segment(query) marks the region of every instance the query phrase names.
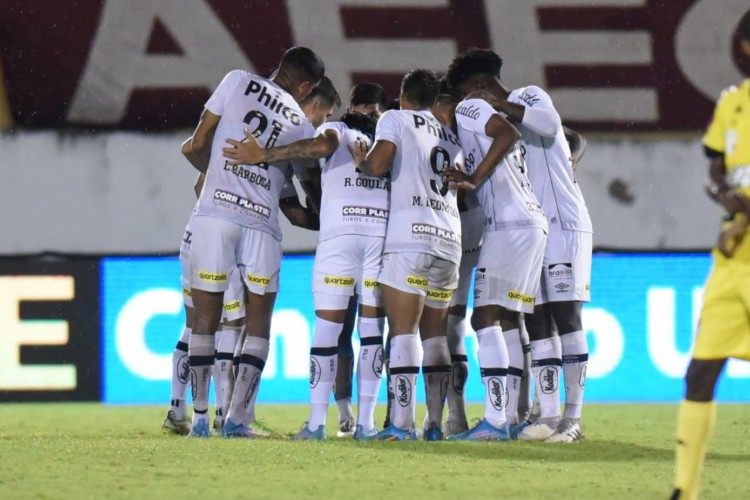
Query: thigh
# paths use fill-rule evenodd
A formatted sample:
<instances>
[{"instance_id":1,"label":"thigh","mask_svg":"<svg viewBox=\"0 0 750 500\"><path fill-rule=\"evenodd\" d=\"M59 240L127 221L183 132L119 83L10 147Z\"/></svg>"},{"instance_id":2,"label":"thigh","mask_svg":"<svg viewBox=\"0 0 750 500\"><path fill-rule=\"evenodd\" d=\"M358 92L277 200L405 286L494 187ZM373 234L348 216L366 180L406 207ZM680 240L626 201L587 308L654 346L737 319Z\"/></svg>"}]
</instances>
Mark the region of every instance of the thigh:
<instances>
[{"instance_id":1,"label":"thigh","mask_svg":"<svg viewBox=\"0 0 750 500\"><path fill-rule=\"evenodd\" d=\"M381 283L383 303L388 321L389 330L391 337L403 334L417 333L424 305L424 295L417 294L403 291Z\"/></svg>"},{"instance_id":2,"label":"thigh","mask_svg":"<svg viewBox=\"0 0 750 500\"><path fill-rule=\"evenodd\" d=\"M431 307L425 303L419 325L419 329L422 340L442 336L447 336L447 324L448 308L443 307L439 308Z\"/></svg>"},{"instance_id":3,"label":"thigh","mask_svg":"<svg viewBox=\"0 0 750 500\"><path fill-rule=\"evenodd\" d=\"M257 294L249 291L246 295L246 307L247 311L246 320L246 325L247 335L269 339L274 305L277 296L276 292L266 292L263 294Z\"/></svg>"},{"instance_id":4,"label":"thigh","mask_svg":"<svg viewBox=\"0 0 750 500\"><path fill-rule=\"evenodd\" d=\"M229 276L236 263L235 251L239 243L241 227L236 224L217 218L202 216L196 216L193 221L193 231L191 237L190 260L190 284L194 293L195 289L211 292L223 292L228 288Z\"/></svg>"},{"instance_id":5,"label":"thigh","mask_svg":"<svg viewBox=\"0 0 750 500\"><path fill-rule=\"evenodd\" d=\"M428 285L425 304L429 307L439 309L447 309L450 307L459 278L458 264L450 261L438 258L434 258L431 265L427 271L428 279Z\"/></svg>"}]
</instances>

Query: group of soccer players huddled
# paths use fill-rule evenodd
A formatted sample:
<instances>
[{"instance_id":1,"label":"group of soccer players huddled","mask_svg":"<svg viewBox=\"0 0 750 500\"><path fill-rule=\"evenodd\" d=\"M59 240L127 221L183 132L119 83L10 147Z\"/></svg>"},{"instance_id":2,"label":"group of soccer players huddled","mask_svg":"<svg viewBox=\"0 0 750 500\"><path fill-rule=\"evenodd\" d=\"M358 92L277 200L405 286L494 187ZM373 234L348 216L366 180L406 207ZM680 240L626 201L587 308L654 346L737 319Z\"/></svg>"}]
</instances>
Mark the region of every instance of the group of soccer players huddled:
<instances>
[{"instance_id":1,"label":"group of soccer players huddled","mask_svg":"<svg viewBox=\"0 0 750 500\"><path fill-rule=\"evenodd\" d=\"M271 319L278 288L282 253L279 210L295 225L319 231L312 285L316 320L310 353L310 416L294 439L325 439L328 407L334 385L340 416L339 435L361 440L502 440L517 439L567 443L582 440L581 414L589 348L581 324L581 304L589 300L592 244L592 224L573 170L585 147L585 139L563 126L549 95L534 85L509 91L500 80L501 58L490 50L470 49L453 60L442 78L420 68L405 74L395 106L379 85L367 82L352 87L348 106L339 121L327 121L342 102L318 55L306 47L288 49L270 79L239 70L228 73L207 102L194 134L182 144L182 153L201 174L195 187L198 197L181 246L187 324L174 352L172 402L163 427L193 437L210 437L208 397L211 378L215 380L216 408L213 430L228 438L258 438L275 436L256 419L255 403L268 353ZM465 315L473 275L474 310L469 322L477 335L480 376L485 389L484 417L470 428L463 399L468 372ZM350 407L352 354L348 352L355 319L361 346L356 361L357 416ZM375 425L374 414L384 371L388 386L388 409L382 431ZM415 394L420 367L424 380L427 414L417 432ZM192 385L193 421L186 414L187 386ZM534 402L532 412L524 386L533 384ZM296 177L306 199L301 203L292 178ZM564 381L564 412L560 404L560 380Z\"/></svg>"}]
</instances>

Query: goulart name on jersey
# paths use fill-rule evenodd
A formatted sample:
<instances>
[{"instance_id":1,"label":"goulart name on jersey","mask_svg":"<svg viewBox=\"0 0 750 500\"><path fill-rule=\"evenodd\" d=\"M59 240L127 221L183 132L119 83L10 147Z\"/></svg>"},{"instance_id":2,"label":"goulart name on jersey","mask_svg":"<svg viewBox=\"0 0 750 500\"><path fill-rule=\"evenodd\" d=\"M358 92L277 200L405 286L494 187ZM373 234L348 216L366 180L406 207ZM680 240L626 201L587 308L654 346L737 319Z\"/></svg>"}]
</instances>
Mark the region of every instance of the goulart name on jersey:
<instances>
[{"instance_id":1,"label":"goulart name on jersey","mask_svg":"<svg viewBox=\"0 0 750 500\"><path fill-rule=\"evenodd\" d=\"M228 137L237 140L244 138L243 130L247 129L253 134L260 144L266 147L281 146L313 136L314 130L291 95L269 80L238 69L227 74L206 104L207 110L221 117L214 135L205 185L198 204L198 214L227 220L248 227L266 232L281 240L281 233L278 222L279 198L290 166L288 161L253 165L229 165L221 153Z\"/></svg>"},{"instance_id":2,"label":"goulart name on jersey","mask_svg":"<svg viewBox=\"0 0 750 500\"><path fill-rule=\"evenodd\" d=\"M461 257L461 228L455 189L451 190L444 186L440 174L443 169L457 164L463 165L464 159L459 140L450 130L442 125L429 111L391 110L382 115L377 127L375 141L384 140L396 145L397 149L391 168L391 187L390 212L385 245L385 253L396 252L415 252L433 255L458 264Z\"/></svg>"}]
</instances>

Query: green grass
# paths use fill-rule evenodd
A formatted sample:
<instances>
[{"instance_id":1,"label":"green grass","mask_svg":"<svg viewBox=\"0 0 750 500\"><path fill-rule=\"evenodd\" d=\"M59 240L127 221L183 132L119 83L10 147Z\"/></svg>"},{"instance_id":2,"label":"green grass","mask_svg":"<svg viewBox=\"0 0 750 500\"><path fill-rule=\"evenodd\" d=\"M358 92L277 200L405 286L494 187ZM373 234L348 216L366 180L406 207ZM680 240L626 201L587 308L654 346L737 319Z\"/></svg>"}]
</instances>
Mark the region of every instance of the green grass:
<instances>
[{"instance_id":1,"label":"green grass","mask_svg":"<svg viewBox=\"0 0 750 500\"><path fill-rule=\"evenodd\" d=\"M669 495L673 468L673 440L676 405L588 405L585 410L586 442L572 445L518 442L498 443L367 443L330 439L326 442L257 441L213 439L195 440L163 434L160 430L165 407L116 407L93 404L0 404L0 498L241 498L395 498L400 499L473 498L576 499L595 498L664 499ZM750 498L750 406L720 405L718 425L710 446L702 484L704 499ZM258 414L276 431L295 432L307 416L307 407L299 405L259 406ZM329 434L335 435L335 408L329 414ZM482 407L470 405L470 414L478 417Z\"/></svg>"}]
</instances>

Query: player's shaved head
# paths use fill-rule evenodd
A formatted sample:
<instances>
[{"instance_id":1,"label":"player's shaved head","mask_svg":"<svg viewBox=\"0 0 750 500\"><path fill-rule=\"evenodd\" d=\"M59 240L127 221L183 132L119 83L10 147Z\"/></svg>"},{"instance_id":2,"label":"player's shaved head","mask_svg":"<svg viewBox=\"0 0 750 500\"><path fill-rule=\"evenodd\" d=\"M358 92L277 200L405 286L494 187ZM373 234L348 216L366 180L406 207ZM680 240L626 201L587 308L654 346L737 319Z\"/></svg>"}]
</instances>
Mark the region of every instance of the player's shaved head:
<instances>
[{"instance_id":1,"label":"player's shaved head","mask_svg":"<svg viewBox=\"0 0 750 500\"><path fill-rule=\"evenodd\" d=\"M320 100L323 105L330 108L335 107L337 108L341 106L342 102L338 92L329 77L323 76L318 86L314 88L310 94L300 105L303 106L308 102L316 98Z\"/></svg>"},{"instance_id":2,"label":"player's shaved head","mask_svg":"<svg viewBox=\"0 0 750 500\"><path fill-rule=\"evenodd\" d=\"M433 72L423 69L417 69L406 74L402 80L401 89L401 95L410 103L416 106L420 109L431 108L435 103L438 97L440 89L437 78Z\"/></svg>"},{"instance_id":3,"label":"player's shaved head","mask_svg":"<svg viewBox=\"0 0 750 500\"><path fill-rule=\"evenodd\" d=\"M488 49L471 48L454 59L448 69L446 76L447 81L450 87L456 88L467 81L478 76L494 78L499 80L503 62L498 54Z\"/></svg>"},{"instance_id":4,"label":"player's shaved head","mask_svg":"<svg viewBox=\"0 0 750 500\"><path fill-rule=\"evenodd\" d=\"M308 48L296 46L287 50L280 60L279 71L295 79L294 83L309 82L317 83L322 79L325 73L325 66L321 58L315 52Z\"/></svg>"}]
</instances>

